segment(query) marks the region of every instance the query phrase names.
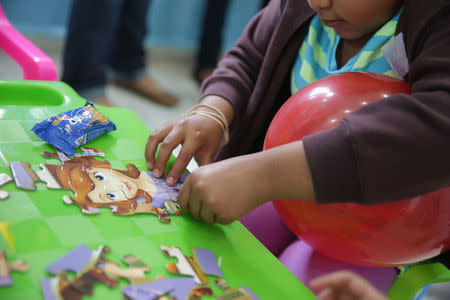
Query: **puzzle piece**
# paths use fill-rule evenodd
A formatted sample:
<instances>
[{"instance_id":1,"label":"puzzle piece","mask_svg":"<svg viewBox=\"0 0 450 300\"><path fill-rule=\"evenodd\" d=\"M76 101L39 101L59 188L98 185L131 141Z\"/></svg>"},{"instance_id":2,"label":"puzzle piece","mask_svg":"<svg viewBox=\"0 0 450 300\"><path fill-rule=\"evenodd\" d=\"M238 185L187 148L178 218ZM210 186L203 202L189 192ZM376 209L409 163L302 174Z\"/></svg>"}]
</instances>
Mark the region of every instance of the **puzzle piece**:
<instances>
[{"instance_id":1,"label":"puzzle piece","mask_svg":"<svg viewBox=\"0 0 450 300\"><path fill-rule=\"evenodd\" d=\"M136 300L161 299L165 295L169 295L170 299L187 299L191 300L198 299L205 295L212 295L212 291L208 286L198 285L193 278L166 278L143 284L127 286L123 288L123 294L127 299Z\"/></svg>"},{"instance_id":2,"label":"puzzle piece","mask_svg":"<svg viewBox=\"0 0 450 300\"><path fill-rule=\"evenodd\" d=\"M52 278L45 278L41 279L41 287L43 295L45 300L59 300L64 299L69 300L82 300L83 294L72 287L71 286L64 274L61 274L56 277Z\"/></svg>"},{"instance_id":3,"label":"puzzle piece","mask_svg":"<svg viewBox=\"0 0 450 300\"><path fill-rule=\"evenodd\" d=\"M150 172L140 172L134 164L127 164L128 170L122 170L112 169L109 162L96 160L87 150L79 157L63 161L61 166L49 164L40 164L41 170L35 171L31 170L30 164L26 162L9 162L17 186L23 189L36 190L35 181L45 181L48 188L73 190L75 197L64 196L63 199L66 204L76 203L80 207L83 213L90 214L96 214L100 212L99 207L110 207L113 213L119 215L130 215L138 213L156 214L161 222L170 222L169 215L181 215L178 205L175 201L183 182L188 175L184 174L180 180L173 186L167 186L162 178L154 178ZM46 157L57 157L57 153L47 153Z\"/></svg>"},{"instance_id":4,"label":"puzzle piece","mask_svg":"<svg viewBox=\"0 0 450 300\"><path fill-rule=\"evenodd\" d=\"M122 261L128 264L130 267L125 269L121 268L115 263L111 261L106 262L103 268L104 272L111 278L114 279L120 277L126 278L130 281L132 285L141 284L152 281L145 276L145 272L150 271L150 267L146 265L135 256L130 254L123 257Z\"/></svg>"},{"instance_id":5,"label":"puzzle piece","mask_svg":"<svg viewBox=\"0 0 450 300\"><path fill-rule=\"evenodd\" d=\"M37 188L34 184L35 181L39 181L40 179L34 171L30 169L30 164L26 162L14 161L9 163L15 182L16 186L19 188L27 190L34 190Z\"/></svg>"},{"instance_id":6,"label":"puzzle piece","mask_svg":"<svg viewBox=\"0 0 450 300\"><path fill-rule=\"evenodd\" d=\"M92 295L93 287L97 282L102 282L111 287L116 286L120 277L128 279L133 284L141 284L151 281L145 276L145 272L150 271L150 268L133 255L126 255L121 259L131 267L127 268L120 268L117 263L105 258L110 249L106 246L100 246L95 252L85 245L81 244L53 263L46 268L48 272L57 276L52 278L45 278L41 279L41 285L45 299L80 299L85 295ZM67 278L67 271L75 272L75 277L71 279Z\"/></svg>"},{"instance_id":7,"label":"puzzle piece","mask_svg":"<svg viewBox=\"0 0 450 300\"><path fill-rule=\"evenodd\" d=\"M224 291L223 295L216 296L218 300L257 300L260 299L247 288L248 287L243 286L242 288L238 289L233 289L229 287L226 281L222 278L217 278L215 281L216 285Z\"/></svg>"},{"instance_id":8,"label":"puzzle piece","mask_svg":"<svg viewBox=\"0 0 450 300\"><path fill-rule=\"evenodd\" d=\"M132 280L132 285L123 288L123 293L125 298L134 300L155 299L199 299L204 295L212 295L212 289L207 285L198 285L192 277L190 278L163 278L153 281L147 279L147 283L135 284ZM122 258L122 260L132 267L137 268L147 267L144 264L132 255L128 255ZM167 294L169 298L166 297Z\"/></svg>"},{"instance_id":9,"label":"puzzle piece","mask_svg":"<svg viewBox=\"0 0 450 300\"><path fill-rule=\"evenodd\" d=\"M47 187L55 189L62 189L61 185L57 182L48 169L46 165L40 163L42 170L38 171L31 170L31 166L28 162L12 161L10 164L11 171L13 175L16 186L19 188L27 190L36 190L35 182L39 181L43 181L47 183Z\"/></svg>"},{"instance_id":10,"label":"puzzle piece","mask_svg":"<svg viewBox=\"0 0 450 300\"><path fill-rule=\"evenodd\" d=\"M13 271L24 272L28 271L29 267L29 265L25 262L21 260L17 260L12 262L8 262L5 251L1 250L0 251L0 287L3 286L8 286L13 285L13 281L9 273Z\"/></svg>"},{"instance_id":11,"label":"puzzle piece","mask_svg":"<svg viewBox=\"0 0 450 300\"><path fill-rule=\"evenodd\" d=\"M197 248L192 249L193 256L185 256L178 247L161 245L161 249L166 256L178 258L178 263L169 262L166 267L170 273L183 275L192 276L197 284L209 284L206 275L212 275L220 277L223 276L219 266L216 260L213 252L207 249Z\"/></svg>"},{"instance_id":12,"label":"puzzle piece","mask_svg":"<svg viewBox=\"0 0 450 300\"><path fill-rule=\"evenodd\" d=\"M161 249L166 256L178 258L178 263L169 262L166 267L170 273L188 276L191 276L196 284L203 284L197 287L205 287L211 289L207 286L208 280L205 275L213 275L218 277L215 282L225 293L216 297L221 300L245 300L258 299L258 297L251 292L248 288L244 286L238 289L231 289L223 278L223 275L213 252L207 249L201 248L195 248L191 250L194 256L190 257L184 255L178 247L170 246L166 246L162 245Z\"/></svg>"},{"instance_id":13,"label":"puzzle piece","mask_svg":"<svg viewBox=\"0 0 450 300\"><path fill-rule=\"evenodd\" d=\"M16 251L14 241L14 237L12 233L9 230L9 223L7 222L0 222L0 232L6 242L10 248L15 254Z\"/></svg>"},{"instance_id":14,"label":"puzzle piece","mask_svg":"<svg viewBox=\"0 0 450 300\"><path fill-rule=\"evenodd\" d=\"M0 173L0 187L12 181L13 180L12 177L5 173ZM5 191L0 190L0 200L4 200L8 198L9 197L9 193Z\"/></svg>"},{"instance_id":15,"label":"puzzle piece","mask_svg":"<svg viewBox=\"0 0 450 300\"><path fill-rule=\"evenodd\" d=\"M105 254L109 253L109 248L105 246L100 246L95 252L85 245L81 244L53 263L46 268L48 272L58 276L59 280L53 279L54 281L52 287L52 291L56 297L59 295L63 295L66 293L72 293L71 289L75 289L78 293L91 295L93 286L96 282L103 282L112 287L118 284L117 280L110 279L103 269L104 264L108 261L105 257ZM68 270L76 273L75 277L69 281L67 280L66 273ZM63 289L55 290L55 284ZM69 284L64 284L65 280L69 282Z\"/></svg>"},{"instance_id":16,"label":"puzzle piece","mask_svg":"<svg viewBox=\"0 0 450 300\"><path fill-rule=\"evenodd\" d=\"M49 158L57 158L62 162L78 157L93 156L105 157L105 153L101 150L96 148L82 147L79 148L82 150L82 153L75 153L72 155L67 156L64 152L57 150L56 149L56 153L49 152L45 151L41 153L43 156Z\"/></svg>"}]
</instances>

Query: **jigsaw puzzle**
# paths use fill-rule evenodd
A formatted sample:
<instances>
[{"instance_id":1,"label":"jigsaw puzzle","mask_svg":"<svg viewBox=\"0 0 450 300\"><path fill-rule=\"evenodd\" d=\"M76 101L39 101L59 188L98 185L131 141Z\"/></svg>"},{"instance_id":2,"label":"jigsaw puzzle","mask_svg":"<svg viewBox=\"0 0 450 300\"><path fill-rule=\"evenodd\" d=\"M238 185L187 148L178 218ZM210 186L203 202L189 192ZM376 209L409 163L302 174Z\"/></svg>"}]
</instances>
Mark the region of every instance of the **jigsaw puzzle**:
<instances>
[{"instance_id":1,"label":"jigsaw puzzle","mask_svg":"<svg viewBox=\"0 0 450 300\"><path fill-rule=\"evenodd\" d=\"M92 156L105 157L105 153L101 150L96 148L83 147L79 147L82 152L83 153L75 153L72 155L67 155L61 151L57 150L56 149L56 153L48 152L46 151L42 152L42 155L47 158L57 158L62 162L73 159L73 158L77 157Z\"/></svg>"},{"instance_id":2,"label":"jigsaw puzzle","mask_svg":"<svg viewBox=\"0 0 450 300\"><path fill-rule=\"evenodd\" d=\"M191 249L193 256L187 256L183 254L180 248L173 246L168 246L162 245L161 249L164 254L169 257L173 257L177 259L178 263L169 262L166 267L170 273L175 274L190 276L206 294L203 295L211 295L212 291L208 284L208 280L206 275L210 275L218 277L215 281L216 285L223 290L224 294L216 296L217 299L222 300L257 300L258 298L245 286L239 289L232 289L223 278L222 272L213 252L207 249L201 248L197 248ZM191 297L196 297L197 295L190 293ZM134 298L139 300L144 298Z\"/></svg>"},{"instance_id":3,"label":"jigsaw puzzle","mask_svg":"<svg viewBox=\"0 0 450 300\"><path fill-rule=\"evenodd\" d=\"M222 276L222 273L216 260L213 252L207 249L199 248L192 249L193 256L185 256L178 247L162 245L161 249L164 254L169 257L174 257L178 259L178 263L168 262L167 267L168 271L173 274L188 276L183 278L165 278L143 284L124 287L123 292L127 299L135 300L156 299L164 295L169 295L171 299L187 299L192 300L199 299L204 295L212 295L212 289L209 287L206 275Z\"/></svg>"},{"instance_id":4,"label":"jigsaw puzzle","mask_svg":"<svg viewBox=\"0 0 450 300\"><path fill-rule=\"evenodd\" d=\"M127 286L123 288L123 293L126 299L135 300L160 299L165 299L194 300L201 299L201 296L206 295L212 295L212 291L208 286L198 285L190 276L189 278L164 278L144 284Z\"/></svg>"},{"instance_id":5,"label":"jigsaw puzzle","mask_svg":"<svg viewBox=\"0 0 450 300\"><path fill-rule=\"evenodd\" d=\"M82 153L71 159L66 160L67 156L63 156L57 153L45 153L45 157L56 157L62 159L62 165L40 164L41 170L33 171L29 163L20 161L10 162L10 167L17 187L28 190L36 190L35 182L40 181L46 182L48 188L73 190L75 197L64 196L63 199L66 204L76 203L80 207L83 213L90 214L96 214L100 212L99 207L111 207L113 213L119 215L130 215L138 213L147 213L157 215L161 221L166 223L170 221L169 215L180 215L179 207L175 201L182 184L187 176L185 173L174 186L167 186L163 178L156 178L152 176L151 172L141 171L133 164L127 164L128 170L112 169L108 160L101 161L90 155L102 153L100 149L84 148Z\"/></svg>"},{"instance_id":6,"label":"jigsaw puzzle","mask_svg":"<svg viewBox=\"0 0 450 300\"><path fill-rule=\"evenodd\" d=\"M84 294L91 296L93 285L98 282L103 282L111 287L118 284L117 280L110 279L103 269L103 267L107 261L105 254L109 253L109 248L101 245L98 250L94 251L85 245L81 244L53 263L46 268L48 272L57 276L50 279L46 278L41 280L41 285L44 296L46 300L51 299L81 299ZM67 272L69 271L75 272L75 277L72 279L68 279Z\"/></svg>"},{"instance_id":7,"label":"jigsaw puzzle","mask_svg":"<svg viewBox=\"0 0 450 300\"><path fill-rule=\"evenodd\" d=\"M24 272L28 271L29 267L29 265L25 262L21 260L12 261L8 261L6 255L5 251L1 250L0 251L0 287L3 286L8 286L13 285L13 281L9 273L13 271Z\"/></svg>"},{"instance_id":8,"label":"jigsaw puzzle","mask_svg":"<svg viewBox=\"0 0 450 300\"><path fill-rule=\"evenodd\" d=\"M125 255L121 260L128 265L128 268L120 268L117 263L104 257L109 251L108 246L101 246L95 251L83 244L81 244L53 263L46 268L46 271L56 276L49 278L45 278L41 279L41 287L45 300L54 300L58 299L71 300L80 300L86 295L92 295L94 285L101 282L106 284L111 287L115 287L118 283L120 278L127 279L131 284L122 289L123 295L128 299L138 300L149 299L199 299L203 295L212 295L211 289L206 286L198 285L193 278L160 278L153 280L147 277L145 273L150 271L150 267L131 254ZM76 273L69 279L68 271Z\"/></svg>"},{"instance_id":9,"label":"jigsaw puzzle","mask_svg":"<svg viewBox=\"0 0 450 300\"><path fill-rule=\"evenodd\" d=\"M93 287L96 283L102 282L113 288L117 285L120 277L128 279L133 284L139 284L150 281L144 274L151 269L133 255L128 255L123 258L123 261L129 264L130 268L120 268L117 263L106 258L105 255L111 250L106 246L101 246L95 251L83 244L81 244L53 263L45 269L56 277L50 278L44 278L40 281L45 300L56 299L67 299L71 300L82 299L83 295L92 295ZM75 272L75 276L69 280L67 271Z\"/></svg>"},{"instance_id":10,"label":"jigsaw puzzle","mask_svg":"<svg viewBox=\"0 0 450 300\"><path fill-rule=\"evenodd\" d=\"M193 256L185 256L178 247L161 245L161 249L164 254L169 257L176 257L179 263L168 262L167 268L170 273L183 275L192 276L197 284L209 284L206 275L213 275L219 277L223 277L221 270L216 260L213 252L207 249L197 248L192 249Z\"/></svg>"},{"instance_id":11,"label":"jigsaw puzzle","mask_svg":"<svg viewBox=\"0 0 450 300\"><path fill-rule=\"evenodd\" d=\"M257 300L260 299L247 288L248 287L243 286L242 288L238 289L232 289L223 278L217 278L215 281L216 285L224 291L224 295L218 295L217 298L219 300Z\"/></svg>"},{"instance_id":12,"label":"jigsaw puzzle","mask_svg":"<svg viewBox=\"0 0 450 300\"><path fill-rule=\"evenodd\" d=\"M0 187L12 181L13 180L12 177L5 173L0 173ZM9 193L5 191L1 190L0 191L0 200L4 200L8 198L9 197Z\"/></svg>"},{"instance_id":13,"label":"jigsaw puzzle","mask_svg":"<svg viewBox=\"0 0 450 300\"><path fill-rule=\"evenodd\" d=\"M117 279L120 277L126 278L130 281L132 285L142 284L150 281L150 279L145 276L145 272L149 272L151 270L149 266L146 265L135 256L131 254L129 254L123 257L122 256L122 261L130 266L126 269L118 267L120 266L112 261L107 261L104 266L104 271L109 277L113 279Z\"/></svg>"},{"instance_id":14,"label":"jigsaw puzzle","mask_svg":"<svg viewBox=\"0 0 450 300\"><path fill-rule=\"evenodd\" d=\"M222 277L222 273L213 252L207 249L199 248L192 249L193 256L185 256L178 247L170 246L161 246L161 249L166 256L178 258L178 263L169 262L167 266L170 273L187 276L188 277L150 279L146 276L146 272L150 272L150 267L133 255L129 254L122 257L122 260L129 268L122 268L115 262L104 257L111 250L106 246L101 246L95 251L85 245L81 244L48 266L45 270L55 277L41 279L41 287L45 300L55 300L59 299L70 300L81 300L84 295L93 295L93 288L96 283L104 283L111 287L115 287L121 278L127 279L131 284L122 288L123 297L130 300L165 299L176 299L197 300L206 295L214 295L208 283L207 275L218 277L215 281L216 285L222 289L224 293L215 297L220 300L244 300L259 299L247 288L231 289ZM76 273L70 277L69 272ZM2 266L0 260L0 272Z\"/></svg>"},{"instance_id":15,"label":"jigsaw puzzle","mask_svg":"<svg viewBox=\"0 0 450 300\"><path fill-rule=\"evenodd\" d=\"M1 234L11 250L14 252L16 252L15 246L14 243L14 238L13 234L9 231L9 224L11 223L5 222L0 222L0 234Z\"/></svg>"}]
</instances>

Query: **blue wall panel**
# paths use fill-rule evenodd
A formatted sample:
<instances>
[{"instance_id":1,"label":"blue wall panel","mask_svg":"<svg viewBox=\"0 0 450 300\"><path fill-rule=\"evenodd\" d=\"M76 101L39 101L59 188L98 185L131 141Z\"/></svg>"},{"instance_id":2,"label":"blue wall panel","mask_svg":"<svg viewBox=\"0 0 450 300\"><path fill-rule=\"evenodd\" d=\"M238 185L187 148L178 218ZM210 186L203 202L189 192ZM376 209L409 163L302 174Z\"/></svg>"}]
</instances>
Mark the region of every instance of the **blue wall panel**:
<instances>
[{"instance_id":1,"label":"blue wall panel","mask_svg":"<svg viewBox=\"0 0 450 300\"><path fill-rule=\"evenodd\" d=\"M153 0L149 13L148 25L149 29L148 44L162 47L171 47L181 49L197 49L199 40L202 20L205 9L206 0ZM35 34L53 37L64 37L66 30L66 26L72 0L0 0L3 8L8 17L17 29L26 34ZM227 49L233 45L247 23L260 7L260 0L232 0L227 16L223 36L223 48Z\"/></svg>"}]
</instances>

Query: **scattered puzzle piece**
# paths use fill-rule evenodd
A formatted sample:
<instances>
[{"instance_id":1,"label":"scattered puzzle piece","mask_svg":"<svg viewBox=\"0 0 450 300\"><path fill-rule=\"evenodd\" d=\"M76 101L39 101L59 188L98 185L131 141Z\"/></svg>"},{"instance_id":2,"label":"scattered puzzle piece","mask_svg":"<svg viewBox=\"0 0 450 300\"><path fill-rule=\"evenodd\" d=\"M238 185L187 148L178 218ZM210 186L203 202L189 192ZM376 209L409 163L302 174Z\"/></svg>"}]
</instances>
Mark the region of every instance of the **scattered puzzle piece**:
<instances>
[{"instance_id":1,"label":"scattered puzzle piece","mask_svg":"<svg viewBox=\"0 0 450 300\"><path fill-rule=\"evenodd\" d=\"M13 234L9 231L9 223L7 222L0 222L0 232L8 245L13 252L15 252L16 251L14 243L14 238Z\"/></svg>"},{"instance_id":2,"label":"scattered puzzle piece","mask_svg":"<svg viewBox=\"0 0 450 300\"><path fill-rule=\"evenodd\" d=\"M213 252L207 249L199 248L192 249L193 257L185 256L178 247L170 246L161 246L163 253L168 256L178 258L178 264L169 263L168 268L170 273L189 276L182 278L160 278L153 280L146 277L145 272L150 271L150 267L131 254L122 257L122 261L127 264L130 268L120 268L118 264L104 257L109 251L108 246L100 246L95 252L85 245L81 244L48 266L46 270L56 277L41 279L41 286L45 300L81 300L84 295L92 295L94 283L102 282L111 287L117 286L119 278L127 278L132 285L125 286L122 290L124 297L131 300L164 299L178 299L199 300L203 296L212 294L212 290L208 285L206 275L223 276L217 262ZM231 289L223 278L217 278L215 283L224 291L223 295L216 296L220 300L245 300L258 299L248 288L244 287L237 289ZM69 280L67 275L69 271L74 272L75 276ZM21 269L18 267L10 267L10 269ZM0 262L0 273L3 268Z\"/></svg>"},{"instance_id":3,"label":"scattered puzzle piece","mask_svg":"<svg viewBox=\"0 0 450 300\"><path fill-rule=\"evenodd\" d=\"M176 299L180 300L189 299L189 300L200 299L204 295L212 295L212 291L208 286L198 285L193 278L165 278L144 284L127 286L123 288L123 294L127 299L136 300L159 299L165 295L169 295L170 299Z\"/></svg>"},{"instance_id":4,"label":"scattered puzzle piece","mask_svg":"<svg viewBox=\"0 0 450 300\"><path fill-rule=\"evenodd\" d=\"M48 152L47 151L43 152L42 153L43 156L49 158L57 158L62 162L78 157L90 156L94 156L105 157L105 153L101 150L96 148L82 147L79 148L82 150L82 153L74 153L73 155L69 155L69 156L62 152L63 151L56 150L56 153Z\"/></svg>"},{"instance_id":5,"label":"scattered puzzle piece","mask_svg":"<svg viewBox=\"0 0 450 300\"><path fill-rule=\"evenodd\" d=\"M0 186L2 186L6 184L7 183L11 182L13 180L12 177L5 173L0 173Z\"/></svg>"},{"instance_id":6,"label":"scattered puzzle piece","mask_svg":"<svg viewBox=\"0 0 450 300\"><path fill-rule=\"evenodd\" d=\"M48 188L73 190L75 197L64 196L63 199L66 204L76 203L80 207L83 213L90 214L96 214L100 212L99 207L110 207L113 213L119 215L130 215L138 213L156 214L161 221L166 223L170 221L169 215L181 215L178 205L175 201L182 184L187 176L185 173L175 186L167 186L162 178L154 178L150 172L141 172L134 164L127 164L128 170L122 170L112 169L109 162L96 160L90 153L102 153L98 148L88 152L85 147L79 157L67 160L62 159L62 165L40 164L41 170L33 171L29 163L25 162L9 162L17 186L23 189L36 190L35 181L41 181L46 182ZM56 153L45 152L46 157L61 157Z\"/></svg>"},{"instance_id":7,"label":"scattered puzzle piece","mask_svg":"<svg viewBox=\"0 0 450 300\"><path fill-rule=\"evenodd\" d=\"M21 260L10 262L7 259L5 251L1 250L0 251L0 286L9 286L14 284L10 275L10 272L15 271L21 272L25 272L29 270L29 265L25 262Z\"/></svg>"},{"instance_id":8,"label":"scattered puzzle piece","mask_svg":"<svg viewBox=\"0 0 450 300\"><path fill-rule=\"evenodd\" d=\"M34 184L35 181L39 181L40 180L36 173L30 169L30 164L26 162L14 161L10 162L10 166L15 182L16 186L19 188L27 190L35 190L36 186Z\"/></svg>"},{"instance_id":9,"label":"scattered puzzle piece","mask_svg":"<svg viewBox=\"0 0 450 300\"><path fill-rule=\"evenodd\" d=\"M104 272L111 278L114 279L120 277L126 278L130 281L132 285L141 284L145 283L151 280L145 276L145 272L150 271L150 267L146 265L135 256L130 254L123 257L122 261L128 264L130 267L125 269L121 268L115 263L111 261L106 262L103 268Z\"/></svg>"},{"instance_id":10,"label":"scattered puzzle piece","mask_svg":"<svg viewBox=\"0 0 450 300\"><path fill-rule=\"evenodd\" d=\"M0 191L0 200L5 200L9 198L10 194L8 192L1 190Z\"/></svg>"},{"instance_id":11,"label":"scattered puzzle piece","mask_svg":"<svg viewBox=\"0 0 450 300\"><path fill-rule=\"evenodd\" d=\"M13 180L12 177L5 173L0 173L0 187L12 181ZM9 197L9 193L5 191L0 190L0 200L4 200L8 198Z\"/></svg>"},{"instance_id":12,"label":"scattered puzzle piece","mask_svg":"<svg viewBox=\"0 0 450 300\"><path fill-rule=\"evenodd\" d=\"M47 183L47 187L55 189L62 189L61 185L57 182L47 168L48 165L40 164L42 170L38 171L31 170L30 163L18 161L10 162L10 166L14 179L16 186L19 188L27 190L36 190L35 182L39 181L43 181Z\"/></svg>"},{"instance_id":13,"label":"scattered puzzle piece","mask_svg":"<svg viewBox=\"0 0 450 300\"><path fill-rule=\"evenodd\" d=\"M258 300L259 298L250 291L247 287L243 286L242 288L238 289L233 289L229 287L226 281L222 278L217 278L215 281L216 285L224 291L223 295L216 296L218 300Z\"/></svg>"},{"instance_id":14,"label":"scattered puzzle piece","mask_svg":"<svg viewBox=\"0 0 450 300\"><path fill-rule=\"evenodd\" d=\"M93 287L96 283L102 282L111 287L117 286L119 278L126 278L133 284L141 284L151 281L145 276L145 272L150 271L150 268L133 255L127 255L122 260L131 266L128 268L120 268L117 263L105 258L110 249L106 246L101 246L95 251L83 244L81 244L56 261L49 265L46 269L48 272L56 276L52 278L45 278L41 279L41 285L45 300L54 299L82 299L83 295L92 295ZM71 279L67 279L67 271L75 272L75 276Z\"/></svg>"},{"instance_id":15,"label":"scattered puzzle piece","mask_svg":"<svg viewBox=\"0 0 450 300\"><path fill-rule=\"evenodd\" d=\"M162 245L161 249L166 256L178 258L178 263L169 262L166 267L170 273L183 275L192 277L197 284L202 284L199 286L210 288L207 286L208 280L205 275L213 275L218 277L215 282L225 293L216 297L221 300L244 300L259 299L248 288L244 286L238 289L234 289L230 288L224 279L220 268L212 251L202 248L195 248L191 250L194 256L190 257L184 255L178 247L170 246L166 246Z\"/></svg>"},{"instance_id":16,"label":"scattered puzzle piece","mask_svg":"<svg viewBox=\"0 0 450 300\"><path fill-rule=\"evenodd\" d=\"M71 287L64 274L61 274L56 277L52 278L45 278L41 279L41 286L43 295L45 300L59 300L63 299L68 300L82 300L83 294L75 289Z\"/></svg>"},{"instance_id":17,"label":"scattered puzzle piece","mask_svg":"<svg viewBox=\"0 0 450 300\"><path fill-rule=\"evenodd\" d=\"M205 275L212 275L222 277L222 273L218 265L213 252L207 249L199 248L192 249L193 257L185 256L178 247L162 245L161 249L166 256L178 258L178 263L169 262L166 267L170 273L184 275L193 277L196 283L201 284L206 284L209 282Z\"/></svg>"},{"instance_id":18,"label":"scattered puzzle piece","mask_svg":"<svg viewBox=\"0 0 450 300\"><path fill-rule=\"evenodd\" d=\"M58 286L65 288L72 289L72 288L82 294L91 294L93 285L97 282L103 282L111 287L117 285L119 281L110 279L103 269L104 265L107 261L105 254L109 253L109 248L105 246L100 246L98 250L94 251L85 245L81 244L53 263L46 268L48 272L59 276ZM70 282L70 288L63 284L67 279L65 274L68 270L76 273L75 277ZM67 291L65 289L57 291L51 290L62 295ZM55 294L56 297L59 294Z\"/></svg>"}]
</instances>

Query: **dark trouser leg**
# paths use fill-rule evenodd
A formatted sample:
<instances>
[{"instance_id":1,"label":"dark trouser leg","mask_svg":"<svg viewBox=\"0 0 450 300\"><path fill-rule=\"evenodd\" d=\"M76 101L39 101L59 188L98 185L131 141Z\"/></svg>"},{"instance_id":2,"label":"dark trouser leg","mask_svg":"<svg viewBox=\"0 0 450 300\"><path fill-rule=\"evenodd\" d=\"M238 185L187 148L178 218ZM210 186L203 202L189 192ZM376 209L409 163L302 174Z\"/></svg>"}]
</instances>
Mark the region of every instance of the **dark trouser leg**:
<instances>
[{"instance_id":1,"label":"dark trouser leg","mask_svg":"<svg viewBox=\"0 0 450 300\"><path fill-rule=\"evenodd\" d=\"M147 18L150 1L148 0L130 0L125 1L123 9L120 16L120 22L113 40L109 60L109 64L114 72L115 72L121 77L129 77L129 79L135 78L145 71L146 67L146 52L144 46L144 42L147 32Z\"/></svg>"},{"instance_id":2,"label":"dark trouser leg","mask_svg":"<svg viewBox=\"0 0 450 300\"><path fill-rule=\"evenodd\" d=\"M211 69L216 67L217 61L221 50L223 27L229 4L229 0L208 0L203 23L199 50L197 54L197 71L200 69Z\"/></svg>"},{"instance_id":3,"label":"dark trouser leg","mask_svg":"<svg viewBox=\"0 0 450 300\"><path fill-rule=\"evenodd\" d=\"M114 33L119 23L119 18L123 5L123 0L75 0L73 2L67 34L64 56L63 61L64 67L62 80L74 88L83 97L88 98L97 98L104 97L104 89L106 82L106 74L109 54Z\"/></svg>"}]
</instances>

